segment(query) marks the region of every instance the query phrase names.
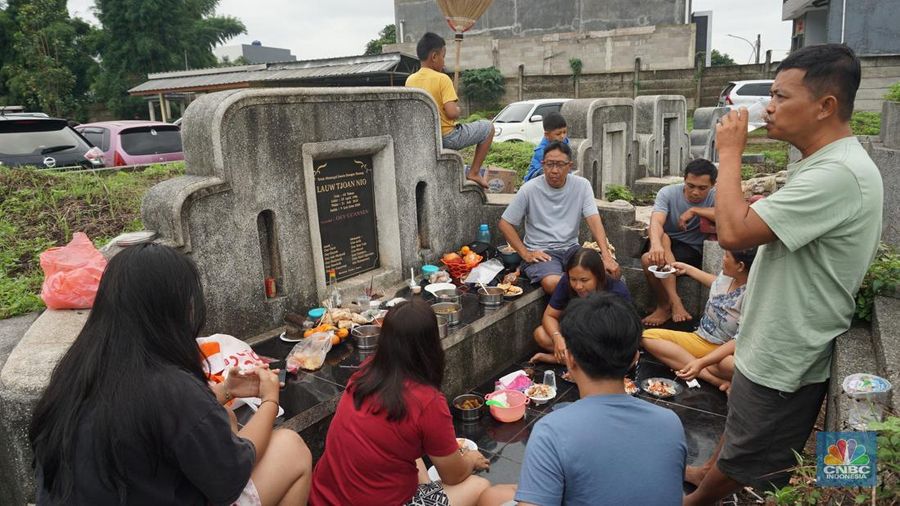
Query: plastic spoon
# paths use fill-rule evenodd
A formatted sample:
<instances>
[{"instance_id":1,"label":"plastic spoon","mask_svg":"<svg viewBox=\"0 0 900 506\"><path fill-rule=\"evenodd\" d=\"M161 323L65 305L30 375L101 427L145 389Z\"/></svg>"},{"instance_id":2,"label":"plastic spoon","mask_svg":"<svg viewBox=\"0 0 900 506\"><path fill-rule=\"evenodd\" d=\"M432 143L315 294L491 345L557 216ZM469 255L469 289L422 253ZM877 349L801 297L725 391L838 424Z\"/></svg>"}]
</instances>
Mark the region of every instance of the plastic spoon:
<instances>
[{"instance_id":1,"label":"plastic spoon","mask_svg":"<svg viewBox=\"0 0 900 506\"><path fill-rule=\"evenodd\" d=\"M493 399L489 399L485 401L485 404L489 406L495 406L504 408L508 407L508 405L499 401Z\"/></svg>"}]
</instances>

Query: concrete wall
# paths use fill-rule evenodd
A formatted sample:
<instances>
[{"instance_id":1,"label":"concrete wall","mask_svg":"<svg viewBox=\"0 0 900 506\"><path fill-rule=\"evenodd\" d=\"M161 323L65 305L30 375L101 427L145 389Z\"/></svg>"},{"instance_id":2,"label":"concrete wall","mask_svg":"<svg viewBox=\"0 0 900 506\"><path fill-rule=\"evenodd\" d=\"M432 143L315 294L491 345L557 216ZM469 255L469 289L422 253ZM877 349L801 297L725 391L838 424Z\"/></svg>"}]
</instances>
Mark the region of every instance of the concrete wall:
<instances>
[{"instance_id":1,"label":"concrete wall","mask_svg":"<svg viewBox=\"0 0 900 506\"><path fill-rule=\"evenodd\" d=\"M598 31L665 24L681 24L685 22L686 0L495 0L467 34L482 35L497 39L541 35L562 32L581 32ZM432 0L395 0L395 21L398 27L403 26L403 42L416 42L424 33L429 31L444 35L449 34L449 28L436 2Z\"/></svg>"},{"instance_id":2,"label":"concrete wall","mask_svg":"<svg viewBox=\"0 0 900 506\"><path fill-rule=\"evenodd\" d=\"M661 25L590 32L569 32L504 39L487 36L466 36L462 44L460 66L462 70L495 66L507 77L516 77L522 64L526 75L571 75L570 58L582 59L584 74L633 70L635 58L641 58L643 69L671 69L693 67L695 38L693 25ZM449 70L455 69L455 51L451 33L446 30L440 34L449 42L445 66ZM383 52L399 51L414 55L416 42L384 45Z\"/></svg>"},{"instance_id":3,"label":"concrete wall","mask_svg":"<svg viewBox=\"0 0 900 506\"><path fill-rule=\"evenodd\" d=\"M898 20L900 20L900 3L895 0L847 0L846 5L847 11L844 17L844 36L843 41L859 55L900 55L900 30L898 30ZM827 41L835 43L841 42L842 10L843 2L831 1L828 11L828 26Z\"/></svg>"}]
</instances>

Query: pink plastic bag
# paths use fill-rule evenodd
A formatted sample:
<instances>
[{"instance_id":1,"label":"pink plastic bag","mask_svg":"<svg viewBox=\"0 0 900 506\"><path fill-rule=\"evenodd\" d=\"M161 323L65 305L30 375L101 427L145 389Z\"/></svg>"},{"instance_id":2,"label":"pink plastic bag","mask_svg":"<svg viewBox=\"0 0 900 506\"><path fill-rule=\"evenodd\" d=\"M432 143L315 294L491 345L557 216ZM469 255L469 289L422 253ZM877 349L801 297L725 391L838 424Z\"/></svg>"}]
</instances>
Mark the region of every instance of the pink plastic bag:
<instances>
[{"instance_id":1,"label":"pink plastic bag","mask_svg":"<svg viewBox=\"0 0 900 506\"><path fill-rule=\"evenodd\" d=\"M77 232L66 246L51 248L40 254L40 263L45 275L45 279L42 286L41 297L48 308L55 309L84 309L92 307L97 291L100 279L108 262L84 233Z\"/></svg>"}]
</instances>

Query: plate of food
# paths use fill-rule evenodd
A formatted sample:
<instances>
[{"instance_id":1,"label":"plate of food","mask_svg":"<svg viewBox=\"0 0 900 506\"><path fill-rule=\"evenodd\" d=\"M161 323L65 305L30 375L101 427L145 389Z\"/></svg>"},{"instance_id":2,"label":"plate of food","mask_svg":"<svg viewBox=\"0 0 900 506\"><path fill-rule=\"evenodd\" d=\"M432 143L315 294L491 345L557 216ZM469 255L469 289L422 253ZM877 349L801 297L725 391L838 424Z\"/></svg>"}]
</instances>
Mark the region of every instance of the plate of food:
<instances>
[{"instance_id":1,"label":"plate of food","mask_svg":"<svg viewBox=\"0 0 900 506\"><path fill-rule=\"evenodd\" d=\"M661 279L666 278L674 274L675 274L675 269L671 265L667 265L661 266L652 265L647 268L654 276Z\"/></svg>"},{"instance_id":2,"label":"plate of food","mask_svg":"<svg viewBox=\"0 0 900 506\"><path fill-rule=\"evenodd\" d=\"M542 404L556 397L556 390L554 387L544 384L536 383L527 388L524 393L528 397L538 405Z\"/></svg>"},{"instance_id":3,"label":"plate of food","mask_svg":"<svg viewBox=\"0 0 900 506\"><path fill-rule=\"evenodd\" d=\"M506 283L501 283L496 286L504 290L504 298L508 300L517 298L523 294L524 290L520 287L514 284Z\"/></svg>"},{"instance_id":4,"label":"plate of food","mask_svg":"<svg viewBox=\"0 0 900 506\"><path fill-rule=\"evenodd\" d=\"M465 438L457 438L458 447L462 451L477 451L478 447L476 443L469 439Z\"/></svg>"},{"instance_id":5,"label":"plate of food","mask_svg":"<svg viewBox=\"0 0 900 506\"><path fill-rule=\"evenodd\" d=\"M660 398L666 398L674 396L680 393L683 389L683 387L673 380L665 378L651 378L644 380L641 384L641 389L650 394Z\"/></svg>"},{"instance_id":6,"label":"plate of food","mask_svg":"<svg viewBox=\"0 0 900 506\"><path fill-rule=\"evenodd\" d=\"M624 380L624 387L626 394L630 395L634 395L638 393L640 389L635 383L634 381L626 377Z\"/></svg>"}]
</instances>

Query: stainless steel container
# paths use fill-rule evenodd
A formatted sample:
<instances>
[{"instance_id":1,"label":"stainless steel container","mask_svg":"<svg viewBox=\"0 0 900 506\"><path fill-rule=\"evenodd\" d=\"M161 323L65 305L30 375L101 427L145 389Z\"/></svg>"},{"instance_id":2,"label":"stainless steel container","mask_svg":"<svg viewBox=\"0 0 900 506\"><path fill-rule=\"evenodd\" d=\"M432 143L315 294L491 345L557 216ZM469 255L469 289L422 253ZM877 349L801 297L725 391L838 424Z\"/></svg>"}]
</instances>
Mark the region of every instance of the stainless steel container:
<instances>
[{"instance_id":1,"label":"stainless steel container","mask_svg":"<svg viewBox=\"0 0 900 506\"><path fill-rule=\"evenodd\" d=\"M454 398L452 403L453 411L457 418L464 422L468 422L477 421L482 416L484 408L484 398L476 394L464 394ZM476 400L479 404L479 408L469 409L463 409L459 407L461 403L468 400Z\"/></svg>"},{"instance_id":2,"label":"stainless steel container","mask_svg":"<svg viewBox=\"0 0 900 506\"><path fill-rule=\"evenodd\" d=\"M449 325L447 317L442 315L436 315L437 321L438 326L439 336L442 340L447 335L448 331L448 325Z\"/></svg>"},{"instance_id":3,"label":"stainless steel container","mask_svg":"<svg viewBox=\"0 0 900 506\"><path fill-rule=\"evenodd\" d=\"M377 347L379 337L381 328L376 325L362 325L356 327L351 330L351 334L357 342L357 347L360 349L373 349Z\"/></svg>"},{"instance_id":4,"label":"stainless steel container","mask_svg":"<svg viewBox=\"0 0 900 506\"><path fill-rule=\"evenodd\" d=\"M447 302L452 303L459 304L462 293L459 289L448 289L444 290L439 290L434 293L435 298L437 302Z\"/></svg>"},{"instance_id":5,"label":"stainless steel container","mask_svg":"<svg viewBox=\"0 0 900 506\"><path fill-rule=\"evenodd\" d=\"M503 303L504 299L505 290L497 287L487 287L485 288L479 288L478 293L479 300L483 305L490 306L497 306Z\"/></svg>"},{"instance_id":6,"label":"stainless steel container","mask_svg":"<svg viewBox=\"0 0 900 506\"><path fill-rule=\"evenodd\" d=\"M443 302L432 305L432 308L436 315L442 316L446 317L449 325L457 325L460 321L461 305L457 303L447 303Z\"/></svg>"}]
</instances>

